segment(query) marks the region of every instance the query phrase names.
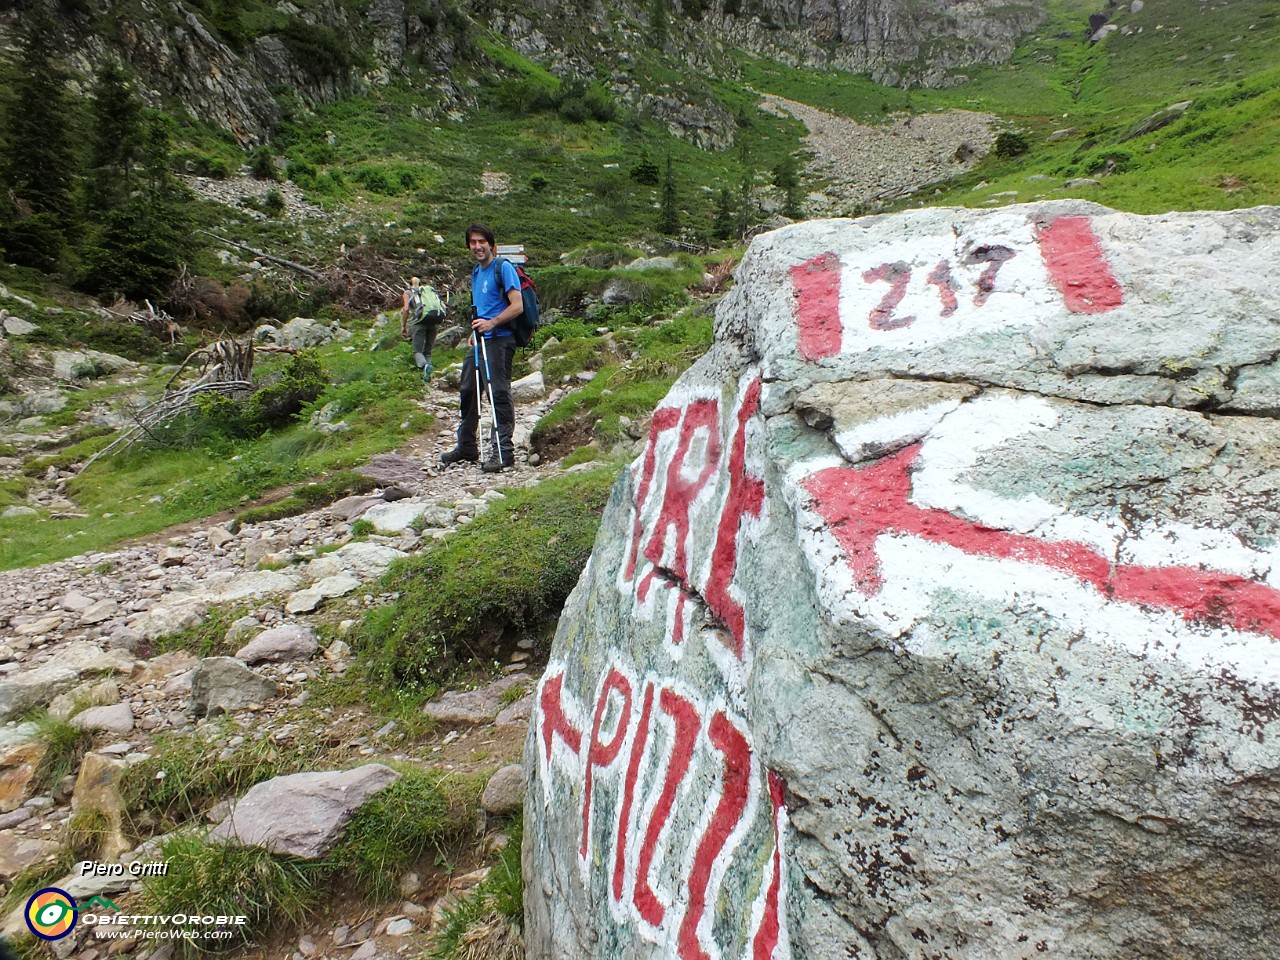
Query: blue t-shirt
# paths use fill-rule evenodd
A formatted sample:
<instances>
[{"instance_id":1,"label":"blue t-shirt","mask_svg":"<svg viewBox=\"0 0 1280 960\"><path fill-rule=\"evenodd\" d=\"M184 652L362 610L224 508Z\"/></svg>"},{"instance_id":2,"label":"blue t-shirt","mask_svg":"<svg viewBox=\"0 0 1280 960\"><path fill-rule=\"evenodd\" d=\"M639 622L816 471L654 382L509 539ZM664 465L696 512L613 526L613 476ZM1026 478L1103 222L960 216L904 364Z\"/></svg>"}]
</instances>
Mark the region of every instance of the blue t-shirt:
<instances>
[{"instance_id":1,"label":"blue t-shirt","mask_svg":"<svg viewBox=\"0 0 1280 960\"><path fill-rule=\"evenodd\" d=\"M479 317L486 319L496 317L509 305L507 290L520 290L520 282L514 266L509 261L501 259L502 267L500 282L497 276L496 266L500 258L495 257L486 268L477 263L473 268L472 281L472 301ZM482 335L486 338L512 336L510 324L504 324Z\"/></svg>"}]
</instances>

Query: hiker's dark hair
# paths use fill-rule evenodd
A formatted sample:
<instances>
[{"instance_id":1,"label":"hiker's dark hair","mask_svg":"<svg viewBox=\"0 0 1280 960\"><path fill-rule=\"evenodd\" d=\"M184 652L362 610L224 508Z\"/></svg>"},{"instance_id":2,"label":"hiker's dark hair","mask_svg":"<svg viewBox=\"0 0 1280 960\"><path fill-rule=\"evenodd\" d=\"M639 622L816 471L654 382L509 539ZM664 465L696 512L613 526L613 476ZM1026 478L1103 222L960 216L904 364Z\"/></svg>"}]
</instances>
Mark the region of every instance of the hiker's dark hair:
<instances>
[{"instance_id":1,"label":"hiker's dark hair","mask_svg":"<svg viewBox=\"0 0 1280 960\"><path fill-rule=\"evenodd\" d=\"M470 225L467 229L465 235L465 240L468 245L472 234L478 234L485 239L490 246L495 246L495 239L493 231L486 224L477 222Z\"/></svg>"}]
</instances>

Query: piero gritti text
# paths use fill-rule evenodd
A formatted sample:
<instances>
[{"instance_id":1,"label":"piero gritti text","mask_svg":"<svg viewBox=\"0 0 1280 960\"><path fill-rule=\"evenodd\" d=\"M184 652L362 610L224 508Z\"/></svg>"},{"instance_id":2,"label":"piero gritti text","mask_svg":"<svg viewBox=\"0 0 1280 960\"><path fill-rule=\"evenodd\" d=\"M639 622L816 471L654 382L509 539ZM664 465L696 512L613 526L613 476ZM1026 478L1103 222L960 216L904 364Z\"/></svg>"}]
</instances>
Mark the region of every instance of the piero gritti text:
<instances>
[{"instance_id":1,"label":"piero gritti text","mask_svg":"<svg viewBox=\"0 0 1280 960\"><path fill-rule=\"evenodd\" d=\"M148 862L136 861L126 865L118 863L108 863L93 861L84 861L79 865L80 877L92 876L99 877L121 877L128 876L133 878L154 877L167 875L169 865L167 861L158 861Z\"/></svg>"}]
</instances>

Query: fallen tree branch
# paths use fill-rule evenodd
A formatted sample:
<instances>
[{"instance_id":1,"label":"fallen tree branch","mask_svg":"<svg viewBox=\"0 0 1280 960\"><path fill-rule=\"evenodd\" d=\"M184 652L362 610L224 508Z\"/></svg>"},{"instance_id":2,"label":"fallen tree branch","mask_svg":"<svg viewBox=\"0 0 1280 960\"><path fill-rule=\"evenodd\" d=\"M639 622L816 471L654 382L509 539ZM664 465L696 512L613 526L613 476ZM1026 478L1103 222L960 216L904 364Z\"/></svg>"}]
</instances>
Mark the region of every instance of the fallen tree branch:
<instances>
[{"instance_id":1,"label":"fallen tree branch","mask_svg":"<svg viewBox=\"0 0 1280 960\"><path fill-rule=\"evenodd\" d=\"M130 447L141 438L147 437L158 443L165 442L157 431L177 418L194 412L198 409L200 395L211 393L232 397L246 395L253 390L252 373L255 351L252 342L242 343L232 339L213 343L190 354L167 383L161 397L133 412L134 424L87 460L80 469L86 469L100 458ZM199 372L197 378L186 386L175 388L175 382L187 370Z\"/></svg>"},{"instance_id":2,"label":"fallen tree branch","mask_svg":"<svg viewBox=\"0 0 1280 960\"><path fill-rule=\"evenodd\" d=\"M325 278L321 273L311 268L290 260L272 255L244 244L217 235L204 229L203 233L219 242L250 252L257 258L294 270L317 281L321 281Z\"/></svg>"}]
</instances>

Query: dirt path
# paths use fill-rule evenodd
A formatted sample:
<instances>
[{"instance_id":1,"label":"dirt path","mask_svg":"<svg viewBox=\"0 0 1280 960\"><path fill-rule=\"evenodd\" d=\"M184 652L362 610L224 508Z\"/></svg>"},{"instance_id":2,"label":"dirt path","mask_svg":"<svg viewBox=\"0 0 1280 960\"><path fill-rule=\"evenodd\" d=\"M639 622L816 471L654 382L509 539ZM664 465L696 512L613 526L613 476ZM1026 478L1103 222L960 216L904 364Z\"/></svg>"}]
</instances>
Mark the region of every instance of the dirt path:
<instances>
[{"instance_id":1,"label":"dirt path","mask_svg":"<svg viewBox=\"0 0 1280 960\"><path fill-rule=\"evenodd\" d=\"M995 137L996 115L957 110L899 118L884 126L870 126L780 97L766 95L761 98L761 108L778 115L790 116L806 125L805 147L813 155L806 167L807 174L824 182L821 190L808 196L806 210L810 216L847 216L873 208L878 202L915 192L922 187L956 175L971 167L988 152Z\"/></svg>"}]
</instances>

